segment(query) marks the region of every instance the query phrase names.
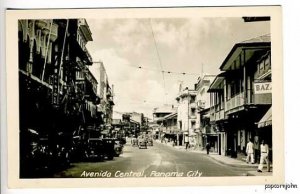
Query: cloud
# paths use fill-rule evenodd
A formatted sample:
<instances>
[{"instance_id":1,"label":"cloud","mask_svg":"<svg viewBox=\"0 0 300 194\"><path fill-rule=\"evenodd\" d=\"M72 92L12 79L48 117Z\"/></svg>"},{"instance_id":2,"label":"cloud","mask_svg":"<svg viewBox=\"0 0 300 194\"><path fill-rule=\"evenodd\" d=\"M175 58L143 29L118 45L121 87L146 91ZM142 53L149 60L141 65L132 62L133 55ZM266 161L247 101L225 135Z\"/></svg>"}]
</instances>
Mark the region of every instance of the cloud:
<instances>
[{"instance_id":1,"label":"cloud","mask_svg":"<svg viewBox=\"0 0 300 194\"><path fill-rule=\"evenodd\" d=\"M184 86L191 88L201 74L203 69L207 74L217 74L219 71L219 67L235 43L268 33L271 25L267 22L244 23L241 18L224 18L156 18L151 19L151 24L149 19L98 19L88 20L89 25L93 34L94 41L89 42L87 46L94 60L103 60L110 83L115 85L115 99L116 103L115 108L120 111L133 111L133 110L150 113L154 108L166 102L173 104L178 92L178 85L179 81L183 81ZM165 74L165 79L163 82L161 70L169 71L191 73L197 74L193 76L172 74ZM97 63L90 67L98 79ZM157 70L155 71L150 71L146 68ZM152 34L151 28L152 26L154 38ZM142 69L137 68L141 65Z\"/></svg>"}]
</instances>

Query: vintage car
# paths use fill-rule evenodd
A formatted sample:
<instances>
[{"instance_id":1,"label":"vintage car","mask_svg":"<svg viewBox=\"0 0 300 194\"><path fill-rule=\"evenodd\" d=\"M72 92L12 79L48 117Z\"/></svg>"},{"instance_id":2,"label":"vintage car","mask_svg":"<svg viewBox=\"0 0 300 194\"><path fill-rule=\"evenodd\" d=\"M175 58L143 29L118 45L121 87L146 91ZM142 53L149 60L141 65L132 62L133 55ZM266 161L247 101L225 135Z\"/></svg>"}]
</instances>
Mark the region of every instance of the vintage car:
<instances>
[{"instance_id":1,"label":"vintage car","mask_svg":"<svg viewBox=\"0 0 300 194\"><path fill-rule=\"evenodd\" d=\"M120 140L116 139L114 141L114 148L115 152L114 156L118 157L119 155L123 153L123 145Z\"/></svg>"},{"instance_id":2,"label":"vintage car","mask_svg":"<svg viewBox=\"0 0 300 194\"><path fill-rule=\"evenodd\" d=\"M112 138L103 138L102 141L103 141L103 145L104 157L105 157L109 160L112 160L114 158L115 154L115 140Z\"/></svg>"},{"instance_id":3,"label":"vintage car","mask_svg":"<svg viewBox=\"0 0 300 194\"><path fill-rule=\"evenodd\" d=\"M143 148L147 149L147 140L145 139L146 138L140 137L138 139L138 145L139 149Z\"/></svg>"},{"instance_id":4,"label":"vintage car","mask_svg":"<svg viewBox=\"0 0 300 194\"><path fill-rule=\"evenodd\" d=\"M138 146L138 139L134 137L131 139L131 142L132 146Z\"/></svg>"},{"instance_id":5,"label":"vintage car","mask_svg":"<svg viewBox=\"0 0 300 194\"><path fill-rule=\"evenodd\" d=\"M147 138L147 145L149 146L153 146L153 139L151 138Z\"/></svg>"},{"instance_id":6,"label":"vintage car","mask_svg":"<svg viewBox=\"0 0 300 194\"><path fill-rule=\"evenodd\" d=\"M103 141L99 138L89 138L87 142L86 148L85 151L85 155L88 160L102 160L104 156L104 148Z\"/></svg>"}]
</instances>

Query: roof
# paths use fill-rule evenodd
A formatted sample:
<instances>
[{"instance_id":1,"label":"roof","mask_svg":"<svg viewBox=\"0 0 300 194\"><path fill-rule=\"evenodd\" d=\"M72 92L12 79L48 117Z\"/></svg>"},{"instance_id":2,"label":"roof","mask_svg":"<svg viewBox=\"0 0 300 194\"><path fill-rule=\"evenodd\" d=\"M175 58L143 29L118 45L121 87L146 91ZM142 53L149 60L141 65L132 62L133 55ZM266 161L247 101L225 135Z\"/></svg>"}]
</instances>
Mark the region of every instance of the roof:
<instances>
[{"instance_id":1,"label":"roof","mask_svg":"<svg viewBox=\"0 0 300 194\"><path fill-rule=\"evenodd\" d=\"M170 114L169 114L163 117L158 119L158 121L169 120L167 119L177 118L177 112L175 112Z\"/></svg>"},{"instance_id":2,"label":"roof","mask_svg":"<svg viewBox=\"0 0 300 194\"><path fill-rule=\"evenodd\" d=\"M121 119L113 119L112 121L112 125L117 125L122 124L122 123Z\"/></svg>"},{"instance_id":3,"label":"roof","mask_svg":"<svg viewBox=\"0 0 300 194\"><path fill-rule=\"evenodd\" d=\"M225 72L221 73L215 77L215 78L211 84L207 92L213 92L222 90L224 88L224 84L223 86L222 84L225 78Z\"/></svg>"},{"instance_id":4,"label":"roof","mask_svg":"<svg viewBox=\"0 0 300 194\"><path fill-rule=\"evenodd\" d=\"M270 34L265 34L267 35L264 35L257 37L247 40L241 42L240 44L243 43L243 44L248 43L252 44L253 43L258 43L262 42L260 43L269 42L271 41Z\"/></svg>"},{"instance_id":5,"label":"roof","mask_svg":"<svg viewBox=\"0 0 300 194\"><path fill-rule=\"evenodd\" d=\"M140 123L134 120L130 119L130 121L131 123L140 124Z\"/></svg>"},{"instance_id":6,"label":"roof","mask_svg":"<svg viewBox=\"0 0 300 194\"><path fill-rule=\"evenodd\" d=\"M171 106L164 105L166 106L159 107L154 109L153 112L154 113L170 113L174 112L175 108L174 107L170 105Z\"/></svg>"},{"instance_id":7,"label":"roof","mask_svg":"<svg viewBox=\"0 0 300 194\"><path fill-rule=\"evenodd\" d=\"M243 41L239 43L235 44L225 59L221 65L220 68L221 71L226 71L226 69L234 63L236 59L241 53L244 49L251 49L255 50L256 49L258 50L264 48L270 48L271 44L271 39L270 34L266 34L258 37Z\"/></svg>"}]
</instances>

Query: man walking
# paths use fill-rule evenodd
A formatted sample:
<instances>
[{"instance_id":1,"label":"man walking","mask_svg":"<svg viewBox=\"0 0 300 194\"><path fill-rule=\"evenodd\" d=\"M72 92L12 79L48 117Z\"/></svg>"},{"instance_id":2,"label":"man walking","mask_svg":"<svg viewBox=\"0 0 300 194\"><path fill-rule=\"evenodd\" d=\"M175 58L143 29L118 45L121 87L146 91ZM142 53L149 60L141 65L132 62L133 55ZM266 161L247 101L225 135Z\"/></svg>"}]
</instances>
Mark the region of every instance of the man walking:
<instances>
[{"instance_id":1,"label":"man walking","mask_svg":"<svg viewBox=\"0 0 300 194\"><path fill-rule=\"evenodd\" d=\"M269 160L268 155L269 157L269 148L267 144L266 144L264 140L263 139L260 147L261 154L260 159L260 163L258 167L257 172L262 172L264 162L266 162L267 166L267 171L270 172L270 167Z\"/></svg>"},{"instance_id":2,"label":"man walking","mask_svg":"<svg viewBox=\"0 0 300 194\"><path fill-rule=\"evenodd\" d=\"M246 147L246 151L247 155L246 162L249 163L249 159L253 165L254 163L254 150L253 145L251 137L248 142Z\"/></svg>"},{"instance_id":3,"label":"man walking","mask_svg":"<svg viewBox=\"0 0 300 194\"><path fill-rule=\"evenodd\" d=\"M207 141L206 145L207 155L209 155L210 145Z\"/></svg>"}]
</instances>

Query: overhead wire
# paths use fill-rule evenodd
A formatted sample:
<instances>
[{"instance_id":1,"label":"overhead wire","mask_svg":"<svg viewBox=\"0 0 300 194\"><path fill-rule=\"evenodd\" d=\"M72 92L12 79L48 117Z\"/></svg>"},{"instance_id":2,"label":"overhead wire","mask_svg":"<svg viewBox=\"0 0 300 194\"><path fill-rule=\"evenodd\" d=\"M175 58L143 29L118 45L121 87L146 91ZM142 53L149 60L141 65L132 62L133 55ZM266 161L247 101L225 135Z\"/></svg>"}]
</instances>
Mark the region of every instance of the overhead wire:
<instances>
[{"instance_id":1,"label":"overhead wire","mask_svg":"<svg viewBox=\"0 0 300 194\"><path fill-rule=\"evenodd\" d=\"M141 66L135 65L127 64L128 66L138 69L150 71L156 72L163 73L171 75L171 74L180 75L187 75L198 76L201 74L199 73L195 73L183 72L179 72L167 70L162 70L151 68Z\"/></svg>"},{"instance_id":2,"label":"overhead wire","mask_svg":"<svg viewBox=\"0 0 300 194\"><path fill-rule=\"evenodd\" d=\"M164 91L165 101L167 100L166 93L165 79L164 70L162 66L161 59L158 51L157 44L153 30L151 19L152 18L149 18L149 22L152 34L152 35L154 42L155 48L159 63L161 70L163 81Z\"/></svg>"}]
</instances>

